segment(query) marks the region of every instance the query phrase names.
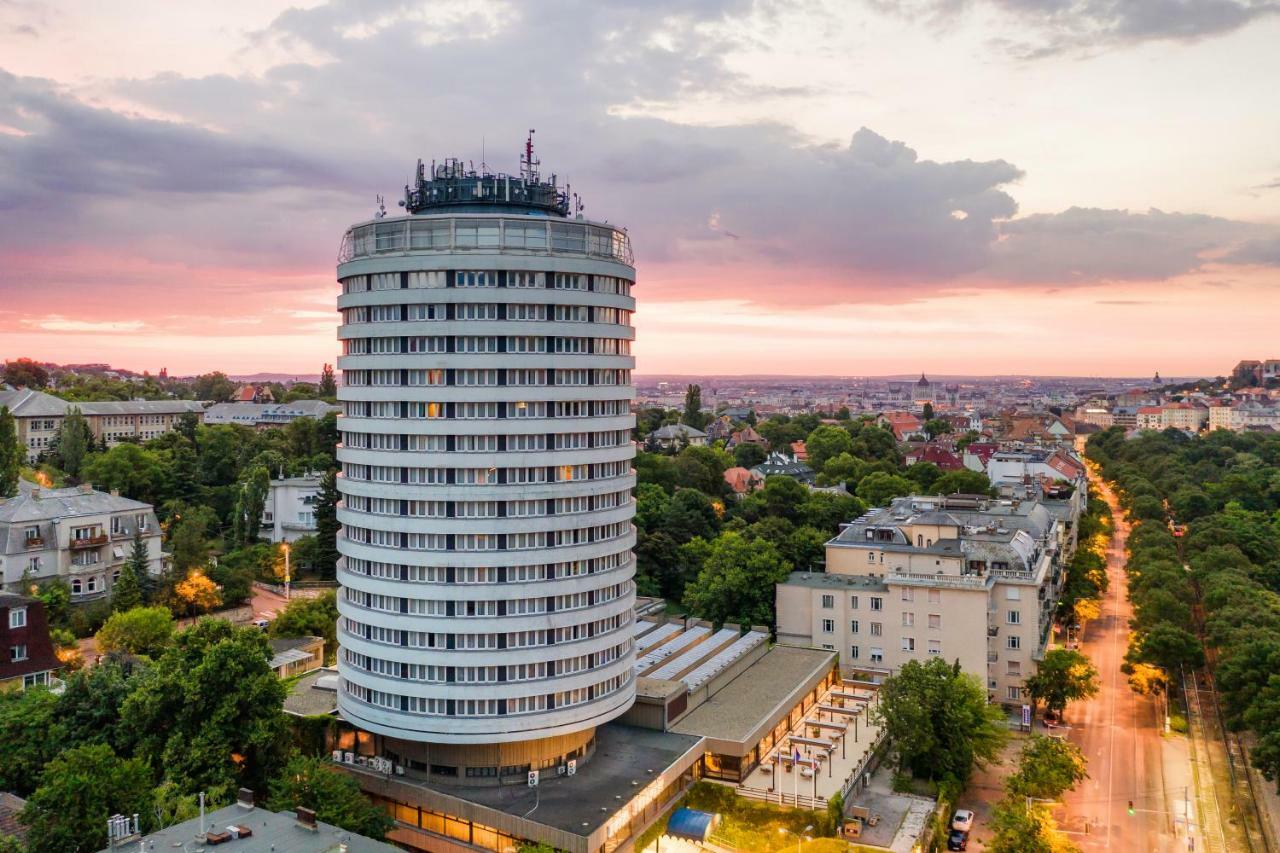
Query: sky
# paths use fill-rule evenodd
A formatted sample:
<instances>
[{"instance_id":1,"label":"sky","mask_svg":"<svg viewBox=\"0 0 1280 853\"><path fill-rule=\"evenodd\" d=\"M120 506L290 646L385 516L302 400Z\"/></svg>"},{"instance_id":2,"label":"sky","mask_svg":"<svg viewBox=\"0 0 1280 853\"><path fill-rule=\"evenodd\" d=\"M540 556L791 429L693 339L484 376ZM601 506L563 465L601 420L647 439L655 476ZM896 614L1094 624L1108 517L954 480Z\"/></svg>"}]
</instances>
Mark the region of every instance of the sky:
<instances>
[{"instance_id":1,"label":"sky","mask_svg":"<svg viewBox=\"0 0 1280 853\"><path fill-rule=\"evenodd\" d=\"M195 2L0 0L0 357L111 364L136 370L314 373L337 356L334 263L344 228L373 214L378 193L397 200L417 161L455 156L513 173L529 127L543 163L583 195L587 216L627 226L637 258L637 373L871 375L898 373L1176 376L1225 374L1239 358L1280 357L1280 0L557 0L420 2L231 0Z\"/></svg>"}]
</instances>

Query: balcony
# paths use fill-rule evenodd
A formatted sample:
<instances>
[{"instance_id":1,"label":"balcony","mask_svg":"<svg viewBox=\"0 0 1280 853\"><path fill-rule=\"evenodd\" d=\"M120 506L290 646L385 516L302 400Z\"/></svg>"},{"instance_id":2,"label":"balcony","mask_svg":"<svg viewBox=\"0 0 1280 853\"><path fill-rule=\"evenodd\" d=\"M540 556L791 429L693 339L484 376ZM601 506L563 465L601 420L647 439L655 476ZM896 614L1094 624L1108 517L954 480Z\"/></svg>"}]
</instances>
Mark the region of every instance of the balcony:
<instances>
[{"instance_id":1,"label":"balcony","mask_svg":"<svg viewBox=\"0 0 1280 853\"><path fill-rule=\"evenodd\" d=\"M45 544L45 540L40 537L29 537L24 540L24 547L28 549L34 549L43 548Z\"/></svg>"},{"instance_id":2,"label":"balcony","mask_svg":"<svg viewBox=\"0 0 1280 853\"><path fill-rule=\"evenodd\" d=\"M988 638L993 638L998 637L999 633L999 626L988 626L987 630L987 634Z\"/></svg>"},{"instance_id":3,"label":"balcony","mask_svg":"<svg viewBox=\"0 0 1280 853\"><path fill-rule=\"evenodd\" d=\"M107 534L103 533L90 537L71 538L69 547L73 550L77 550L100 547L108 542L109 538Z\"/></svg>"}]
</instances>

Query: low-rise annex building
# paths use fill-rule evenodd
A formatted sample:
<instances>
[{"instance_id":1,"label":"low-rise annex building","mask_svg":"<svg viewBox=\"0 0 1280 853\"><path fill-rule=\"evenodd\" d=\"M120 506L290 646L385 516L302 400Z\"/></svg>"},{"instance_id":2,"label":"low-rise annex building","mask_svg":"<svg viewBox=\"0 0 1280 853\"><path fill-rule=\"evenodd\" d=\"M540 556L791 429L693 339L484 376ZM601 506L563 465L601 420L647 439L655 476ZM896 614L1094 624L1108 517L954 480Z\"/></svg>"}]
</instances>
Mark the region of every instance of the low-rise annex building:
<instances>
[{"instance_id":1,"label":"low-rise annex building","mask_svg":"<svg viewBox=\"0 0 1280 853\"><path fill-rule=\"evenodd\" d=\"M293 542L302 537L316 533L315 507L321 486L322 474L306 474L302 476L271 480L269 493L264 508L260 535L274 543Z\"/></svg>"}]
</instances>

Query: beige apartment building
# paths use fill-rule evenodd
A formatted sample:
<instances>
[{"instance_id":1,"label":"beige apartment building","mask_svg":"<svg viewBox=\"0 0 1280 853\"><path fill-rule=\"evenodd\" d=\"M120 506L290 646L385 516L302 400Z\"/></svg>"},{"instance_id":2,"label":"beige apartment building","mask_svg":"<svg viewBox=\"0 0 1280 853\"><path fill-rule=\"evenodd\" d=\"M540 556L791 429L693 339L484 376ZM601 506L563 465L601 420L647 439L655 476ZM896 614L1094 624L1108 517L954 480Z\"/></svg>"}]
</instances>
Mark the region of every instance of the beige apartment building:
<instances>
[{"instance_id":1,"label":"beige apartment building","mask_svg":"<svg viewBox=\"0 0 1280 853\"><path fill-rule=\"evenodd\" d=\"M1020 704L1024 679L1033 672L1046 647L1074 519L1074 512L1051 512L1038 500L1001 500L977 496L955 495L900 498L853 521L827 544L825 573L796 572L776 589L778 643L839 651L842 672L884 677L893 674L908 661L940 656L982 679L993 702Z\"/></svg>"}]
</instances>

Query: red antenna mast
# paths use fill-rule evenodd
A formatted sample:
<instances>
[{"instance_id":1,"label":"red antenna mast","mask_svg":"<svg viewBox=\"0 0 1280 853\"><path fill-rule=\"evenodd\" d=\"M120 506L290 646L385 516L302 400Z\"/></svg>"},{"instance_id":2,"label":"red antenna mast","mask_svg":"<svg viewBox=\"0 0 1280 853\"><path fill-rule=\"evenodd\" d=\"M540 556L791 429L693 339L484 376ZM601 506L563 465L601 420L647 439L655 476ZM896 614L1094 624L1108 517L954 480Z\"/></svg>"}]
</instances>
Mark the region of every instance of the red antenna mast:
<instances>
[{"instance_id":1,"label":"red antenna mast","mask_svg":"<svg viewBox=\"0 0 1280 853\"><path fill-rule=\"evenodd\" d=\"M530 129L527 137L524 156L522 160L522 174L531 182L536 182L538 178L537 166L541 164L534 159L533 136L535 129Z\"/></svg>"}]
</instances>

